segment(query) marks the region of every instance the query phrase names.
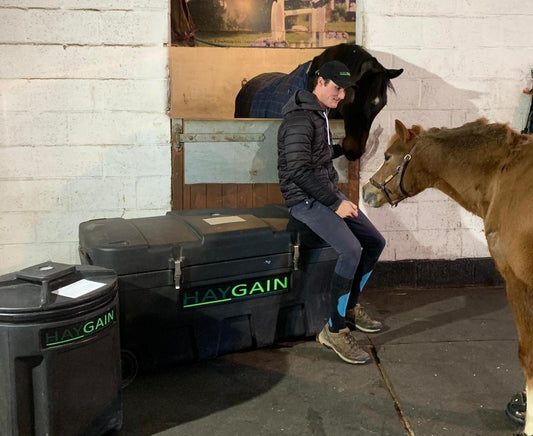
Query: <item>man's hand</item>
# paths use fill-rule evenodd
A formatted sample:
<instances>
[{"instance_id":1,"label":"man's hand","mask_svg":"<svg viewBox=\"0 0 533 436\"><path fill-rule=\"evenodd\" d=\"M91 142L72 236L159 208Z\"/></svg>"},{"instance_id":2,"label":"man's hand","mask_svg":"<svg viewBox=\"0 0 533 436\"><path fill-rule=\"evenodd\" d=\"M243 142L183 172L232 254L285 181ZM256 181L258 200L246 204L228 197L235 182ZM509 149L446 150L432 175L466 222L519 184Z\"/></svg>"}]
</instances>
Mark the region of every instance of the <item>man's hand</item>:
<instances>
[{"instance_id":1,"label":"man's hand","mask_svg":"<svg viewBox=\"0 0 533 436\"><path fill-rule=\"evenodd\" d=\"M358 209L357 205L352 202L347 200L343 200L335 212L339 217L343 218L352 217L356 217L358 214Z\"/></svg>"}]
</instances>

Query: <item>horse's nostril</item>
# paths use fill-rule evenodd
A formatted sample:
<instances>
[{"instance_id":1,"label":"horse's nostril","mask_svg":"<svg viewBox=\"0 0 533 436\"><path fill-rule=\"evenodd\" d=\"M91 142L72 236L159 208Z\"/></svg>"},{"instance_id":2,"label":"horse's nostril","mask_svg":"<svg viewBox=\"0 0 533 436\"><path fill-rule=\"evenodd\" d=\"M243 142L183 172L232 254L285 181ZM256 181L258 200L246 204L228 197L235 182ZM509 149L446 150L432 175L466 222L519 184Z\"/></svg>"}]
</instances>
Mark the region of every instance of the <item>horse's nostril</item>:
<instances>
[{"instance_id":1,"label":"horse's nostril","mask_svg":"<svg viewBox=\"0 0 533 436\"><path fill-rule=\"evenodd\" d=\"M368 193L364 195L364 202L370 205L372 205L375 203L376 199L376 196L377 195Z\"/></svg>"}]
</instances>

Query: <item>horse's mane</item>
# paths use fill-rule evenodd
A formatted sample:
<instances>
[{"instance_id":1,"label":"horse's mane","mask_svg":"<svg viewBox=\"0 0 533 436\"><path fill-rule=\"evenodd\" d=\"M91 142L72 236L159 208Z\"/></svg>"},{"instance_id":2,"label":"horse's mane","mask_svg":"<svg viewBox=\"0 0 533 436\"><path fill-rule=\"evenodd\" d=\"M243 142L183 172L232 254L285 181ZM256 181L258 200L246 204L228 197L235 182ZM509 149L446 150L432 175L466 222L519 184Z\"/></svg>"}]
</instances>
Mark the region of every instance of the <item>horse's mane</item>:
<instances>
[{"instance_id":1,"label":"horse's mane","mask_svg":"<svg viewBox=\"0 0 533 436\"><path fill-rule=\"evenodd\" d=\"M455 140L449 144L464 147L471 147L484 145L501 147L505 145L511 150L521 147L522 145L531 141L531 138L512 129L508 124L498 123L489 123L486 118L481 118L476 120L455 128L448 128L444 127L438 128L429 128L424 134L439 142L448 142L451 137Z\"/></svg>"}]
</instances>

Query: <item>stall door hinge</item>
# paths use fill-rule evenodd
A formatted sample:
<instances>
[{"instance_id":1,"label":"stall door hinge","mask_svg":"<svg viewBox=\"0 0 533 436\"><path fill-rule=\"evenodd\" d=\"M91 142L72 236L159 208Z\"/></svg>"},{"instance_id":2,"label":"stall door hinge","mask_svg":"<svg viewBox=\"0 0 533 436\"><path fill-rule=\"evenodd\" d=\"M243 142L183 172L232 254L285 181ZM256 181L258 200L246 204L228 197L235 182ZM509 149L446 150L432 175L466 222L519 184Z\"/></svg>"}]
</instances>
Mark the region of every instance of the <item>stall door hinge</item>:
<instances>
[{"instance_id":1,"label":"stall door hinge","mask_svg":"<svg viewBox=\"0 0 533 436\"><path fill-rule=\"evenodd\" d=\"M182 151L184 143L182 142L181 137L183 133L183 125L184 119L171 119L171 145L173 149L179 152Z\"/></svg>"}]
</instances>

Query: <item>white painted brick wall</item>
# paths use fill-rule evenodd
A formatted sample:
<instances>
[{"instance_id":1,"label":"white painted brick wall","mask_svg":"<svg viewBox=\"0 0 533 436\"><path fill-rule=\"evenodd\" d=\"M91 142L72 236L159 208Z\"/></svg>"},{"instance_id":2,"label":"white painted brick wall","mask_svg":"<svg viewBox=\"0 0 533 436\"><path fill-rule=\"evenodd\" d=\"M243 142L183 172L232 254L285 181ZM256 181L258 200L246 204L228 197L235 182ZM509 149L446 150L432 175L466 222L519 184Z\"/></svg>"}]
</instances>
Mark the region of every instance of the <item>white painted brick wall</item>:
<instances>
[{"instance_id":1,"label":"white painted brick wall","mask_svg":"<svg viewBox=\"0 0 533 436\"><path fill-rule=\"evenodd\" d=\"M77 264L77 229L80 222L94 218L121 215L128 218L163 214L170 206L170 160L168 106L168 0L0 0L0 210L0 274L49 259ZM521 128L524 112L528 107L520 90L529 84L533 35L532 10L524 0L396 0L358 0L357 42L372 50L385 66L405 68L405 73L394 81L398 94L391 96L387 109L376 119L374 126L383 128L377 153L363 159L362 181L377 169L395 118L425 126L456 126L482 116ZM398 208L366 211L388 238L383 260L488 256L480 221L436 191L429 191L401 204Z\"/></svg>"},{"instance_id":2,"label":"white painted brick wall","mask_svg":"<svg viewBox=\"0 0 533 436\"><path fill-rule=\"evenodd\" d=\"M405 73L393 82L397 93L390 98L388 105L375 121L373 127L384 129L377 152L363 158L360 180L364 183L381 164L383 152L392 133L395 119L401 119L406 125L419 124L427 128L435 126L458 126L481 117L494 121L507 123L520 131L524 126L525 113L529 108L529 97L521 94L522 88L531 86L530 71L533 66L533 11L530 4L522 0L503 2L499 0L423 0L357 0L357 42L373 52L384 65L394 68L404 67ZM386 207L377 210L363 207L388 240L382 260L482 257L489 255L484 237L482 220L463 209L438 191L429 190L414 198L407 200L394 209Z\"/></svg>"},{"instance_id":3,"label":"white painted brick wall","mask_svg":"<svg viewBox=\"0 0 533 436\"><path fill-rule=\"evenodd\" d=\"M79 223L93 218L119 216L129 217L159 215L170 208L170 122L168 116L168 0L0 0L0 138L0 274L50 259L60 262L79 263L77 248Z\"/></svg>"}]
</instances>

